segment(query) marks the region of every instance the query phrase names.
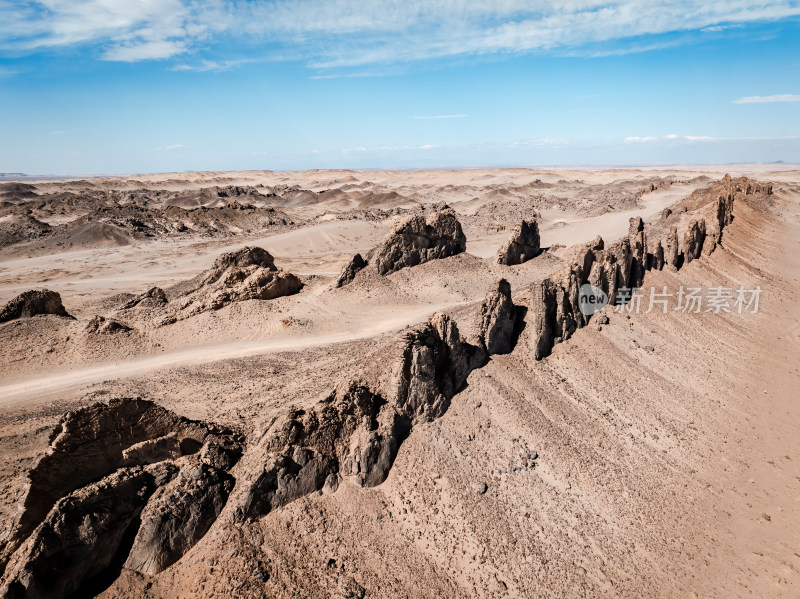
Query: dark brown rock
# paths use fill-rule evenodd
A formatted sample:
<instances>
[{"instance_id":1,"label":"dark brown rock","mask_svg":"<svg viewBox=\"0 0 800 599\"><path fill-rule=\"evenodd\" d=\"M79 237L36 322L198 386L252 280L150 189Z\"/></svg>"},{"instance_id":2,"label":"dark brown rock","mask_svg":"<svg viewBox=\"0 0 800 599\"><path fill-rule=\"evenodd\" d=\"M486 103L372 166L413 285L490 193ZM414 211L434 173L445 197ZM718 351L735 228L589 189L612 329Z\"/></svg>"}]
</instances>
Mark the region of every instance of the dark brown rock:
<instances>
[{"instance_id":1,"label":"dark brown rock","mask_svg":"<svg viewBox=\"0 0 800 599\"><path fill-rule=\"evenodd\" d=\"M255 474L240 483L233 515L235 521L260 517L278 507L315 491L335 492L340 476L362 486L374 486L384 482L401 444L416 424L432 420L444 414L453 395L462 388L470 371L486 362L486 351L466 342L461 336L455 323L445 314L434 314L427 323L407 330L398 340L390 370L381 384L371 386L360 380L352 380L339 385L330 396L309 410L294 410L274 423L260 444L258 453L249 457L260 461Z\"/></svg>"},{"instance_id":2,"label":"dark brown rock","mask_svg":"<svg viewBox=\"0 0 800 599\"><path fill-rule=\"evenodd\" d=\"M33 290L25 292L8 302L0 312L0 323L16 319L32 317L36 315L50 314L68 318L74 318L66 312L59 293L45 289L41 290Z\"/></svg>"},{"instance_id":3,"label":"dark brown rock","mask_svg":"<svg viewBox=\"0 0 800 599\"><path fill-rule=\"evenodd\" d=\"M335 287L340 288L350 283L355 277L358 272L367 266L367 262L363 258L360 253L356 253L346 265L336 282Z\"/></svg>"},{"instance_id":4,"label":"dark brown rock","mask_svg":"<svg viewBox=\"0 0 800 599\"><path fill-rule=\"evenodd\" d=\"M234 485L234 479L225 472L200 463L190 463L183 466L178 475L165 485L160 486L147 503L140 515L141 523L125 563L126 568L146 574L157 574L176 562L204 536L214 522L225 505L229 494Z\"/></svg>"},{"instance_id":5,"label":"dark brown rock","mask_svg":"<svg viewBox=\"0 0 800 599\"><path fill-rule=\"evenodd\" d=\"M426 218L421 215L414 216L399 224L387 237L381 246L375 249L369 260L379 274L384 275L404 268L418 265L431 260L444 258L464 252L466 248L466 239L459 222L454 213L450 211L435 212Z\"/></svg>"},{"instance_id":6,"label":"dark brown rock","mask_svg":"<svg viewBox=\"0 0 800 599\"><path fill-rule=\"evenodd\" d=\"M497 255L497 260L499 264L510 265L515 265L523 263L541 253L538 223L534 220L522 220L512 234L511 238L502 246Z\"/></svg>"},{"instance_id":7,"label":"dark brown rock","mask_svg":"<svg viewBox=\"0 0 800 599\"><path fill-rule=\"evenodd\" d=\"M138 399L115 399L106 404L97 404L65 414L52 433L48 451L28 473L28 481L4 547L0 553L0 570L10 556L46 517L56 503L69 494L122 468L166 461L181 455L190 455L200 450L204 442L215 440L236 445L231 432L225 429L213 434L205 423L185 419L149 401Z\"/></svg>"},{"instance_id":8,"label":"dark brown rock","mask_svg":"<svg viewBox=\"0 0 800 599\"><path fill-rule=\"evenodd\" d=\"M677 230L677 226L672 226L667 236L664 248L664 258L665 264L676 269L682 265L683 261L683 254L680 247Z\"/></svg>"},{"instance_id":9,"label":"dark brown rock","mask_svg":"<svg viewBox=\"0 0 800 599\"><path fill-rule=\"evenodd\" d=\"M133 525L148 499L158 486L167 482L178 469L169 463L145 468L122 469L97 482L73 492L58 501L42 523L12 558L5 572L6 589L0 588L0 595L14 597L60 598L72 595L87 596L81 591L84 584L94 576L100 575L116 561L125 536Z\"/></svg>"},{"instance_id":10,"label":"dark brown rock","mask_svg":"<svg viewBox=\"0 0 800 599\"><path fill-rule=\"evenodd\" d=\"M489 355L496 354L505 354L510 352L513 346L513 340L516 321L516 308L512 301L510 284L504 279L500 279L493 290L488 294L481 307L480 318L478 329L481 343Z\"/></svg>"},{"instance_id":11,"label":"dark brown rock","mask_svg":"<svg viewBox=\"0 0 800 599\"><path fill-rule=\"evenodd\" d=\"M688 262L700 257L702 250L706 234L706 224L703 218L698 220L692 220L684 236L684 242L685 260Z\"/></svg>"}]
</instances>

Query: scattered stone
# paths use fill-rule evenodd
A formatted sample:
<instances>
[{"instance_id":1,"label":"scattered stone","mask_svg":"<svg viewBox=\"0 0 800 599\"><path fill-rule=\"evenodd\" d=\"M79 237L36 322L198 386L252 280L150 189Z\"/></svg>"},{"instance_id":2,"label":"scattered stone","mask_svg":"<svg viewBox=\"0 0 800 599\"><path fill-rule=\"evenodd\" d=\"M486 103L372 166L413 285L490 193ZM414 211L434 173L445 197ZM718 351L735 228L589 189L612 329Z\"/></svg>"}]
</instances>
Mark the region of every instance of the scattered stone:
<instances>
[{"instance_id":1,"label":"scattered stone","mask_svg":"<svg viewBox=\"0 0 800 599\"><path fill-rule=\"evenodd\" d=\"M484 494L488 491L488 486L485 482L481 481L477 481L472 483L472 487L475 493L480 494Z\"/></svg>"}]
</instances>

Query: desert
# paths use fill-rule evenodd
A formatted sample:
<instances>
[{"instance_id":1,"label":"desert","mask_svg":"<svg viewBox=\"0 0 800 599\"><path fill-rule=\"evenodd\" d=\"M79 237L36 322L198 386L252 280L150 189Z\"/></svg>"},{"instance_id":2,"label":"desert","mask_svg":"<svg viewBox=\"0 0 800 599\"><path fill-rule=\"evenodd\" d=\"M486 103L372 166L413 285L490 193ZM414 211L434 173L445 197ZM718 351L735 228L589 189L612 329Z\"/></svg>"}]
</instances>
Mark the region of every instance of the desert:
<instances>
[{"instance_id":1,"label":"desert","mask_svg":"<svg viewBox=\"0 0 800 599\"><path fill-rule=\"evenodd\" d=\"M0 599L798 599L800 587L800 0L733 1L549 0L0 0Z\"/></svg>"},{"instance_id":2,"label":"desert","mask_svg":"<svg viewBox=\"0 0 800 599\"><path fill-rule=\"evenodd\" d=\"M4 597L331 597L796 596L800 584L799 495L800 276L800 171L793 165L742 164L718 166L413 170L223 171L0 181L0 522L0 594ZM586 314L581 289L588 284L609 302ZM702 289L700 309L681 307L687 289Z\"/></svg>"}]
</instances>

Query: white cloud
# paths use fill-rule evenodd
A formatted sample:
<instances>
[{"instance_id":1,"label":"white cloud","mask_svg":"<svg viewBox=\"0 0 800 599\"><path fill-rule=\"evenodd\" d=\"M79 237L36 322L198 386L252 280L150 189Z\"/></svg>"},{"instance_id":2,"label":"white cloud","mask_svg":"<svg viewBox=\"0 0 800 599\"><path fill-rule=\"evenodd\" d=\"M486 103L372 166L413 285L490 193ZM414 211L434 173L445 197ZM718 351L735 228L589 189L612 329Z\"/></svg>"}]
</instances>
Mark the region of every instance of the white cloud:
<instances>
[{"instance_id":1,"label":"white cloud","mask_svg":"<svg viewBox=\"0 0 800 599\"><path fill-rule=\"evenodd\" d=\"M641 38L669 33L718 32L747 23L772 21L800 15L800 4L795 0L764 0L758 3L737 1L647 0L569 0L561 3L542 0L504 0L492 3L469 0L325 0L274 0L267 2L172 0L0 0L0 48L22 50L80 44L100 45L104 59L129 61L164 58L196 50L202 41L204 52L213 52L216 45L262 42L272 48L279 45L282 58L302 59L319 68L338 67L479 54L519 52L554 52L592 56L647 51L683 41Z\"/></svg>"},{"instance_id":2,"label":"white cloud","mask_svg":"<svg viewBox=\"0 0 800 599\"><path fill-rule=\"evenodd\" d=\"M0 48L10 48L18 51L72 45L101 43L105 48L103 59L115 61L131 61L166 58L186 51L191 41L202 38L207 26L197 21L192 8L181 0L44 0L38 2L22 2L18 0L0 0L0 11L4 16L0 29Z\"/></svg>"},{"instance_id":3,"label":"white cloud","mask_svg":"<svg viewBox=\"0 0 800 599\"><path fill-rule=\"evenodd\" d=\"M170 145L166 147L166 150L171 151L169 150L174 150L183 149L186 147L182 144L173 144L175 145Z\"/></svg>"},{"instance_id":4,"label":"white cloud","mask_svg":"<svg viewBox=\"0 0 800 599\"><path fill-rule=\"evenodd\" d=\"M778 94L780 95L760 96L752 96L740 98L732 102L736 104L765 103L786 102L800 102L800 94Z\"/></svg>"},{"instance_id":5,"label":"white cloud","mask_svg":"<svg viewBox=\"0 0 800 599\"><path fill-rule=\"evenodd\" d=\"M704 136L695 136L691 135L685 136L674 134L670 134L663 136L646 136L642 137L634 136L626 137L624 140L625 143L649 143L661 141L673 141L693 142L714 141L720 138Z\"/></svg>"},{"instance_id":6,"label":"white cloud","mask_svg":"<svg viewBox=\"0 0 800 599\"><path fill-rule=\"evenodd\" d=\"M426 144L419 146L420 151L421 150L428 150L438 148L438 146L436 145L429 144Z\"/></svg>"},{"instance_id":7,"label":"white cloud","mask_svg":"<svg viewBox=\"0 0 800 599\"><path fill-rule=\"evenodd\" d=\"M111 48L104 53L104 58L109 61L132 62L143 60L162 59L183 53L186 49L184 42L163 40L140 43L134 43L122 44Z\"/></svg>"},{"instance_id":8,"label":"white cloud","mask_svg":"<svg viewBox=\"0 0 800 599\"><path fill-rule=\"evenodd\" d=\"M415 115L410 118L417 119L424 119L422 120L431 119L445 119L462 118L466 118L469 116L466 114L447 114L443 115L432 115L428 116L424 115Z\"/></svg>"},{"instance_id":9,"label":"white cloud","mask_svg":"<svg viewBox=\"0 0 800 599\"><path fill-rule=\"evenodd\" d=\"M628 144L637 143L678 142L700 142L745 141L768 141L791 140L799 139L797 136L777 136L755 137L717 137L688 135L684 136L673 134L662 136L647 136L643 137L633 136L624 138L624 143Z\"/></svg>"},{"instance_id":10,"label":"white cloud","mask_svg":"<svg viewBox=\"0 0 800 599\"><path fill-rule=\"evenodd\" d=\"M175 66L170 70L179 71L185 71L206 72L210 71L217 72L227 71L235 67L248 63L255 62L255 59L235 59L218 62L216 61L203 60L198 64L191 65L187 64L180 64Z\"/></svg>"}]
</instances>

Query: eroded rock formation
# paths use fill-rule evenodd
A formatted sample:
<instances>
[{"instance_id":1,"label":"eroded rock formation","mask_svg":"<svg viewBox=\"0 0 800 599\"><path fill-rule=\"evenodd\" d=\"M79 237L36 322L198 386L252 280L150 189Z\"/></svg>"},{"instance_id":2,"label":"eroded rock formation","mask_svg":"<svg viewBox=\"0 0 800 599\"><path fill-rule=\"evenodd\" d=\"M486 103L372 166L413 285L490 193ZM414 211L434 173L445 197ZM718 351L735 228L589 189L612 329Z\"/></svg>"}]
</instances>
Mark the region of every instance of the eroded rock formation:
<instances>
[{"instance_id":1,"label":"eroded rock formation","mask_svg":"<svg viewBox=\"0 0 800 599\"><path fill-rule=\"evenodd\" d=\"M664 240L659 239L648 245L647 230L641 218L630 218L628 235L606 248L600 239L581 247L575 260L558 272L532 285L529 312L529 342L538 360L550 353L554 345L569 338L575 331L588 323L592 313L584 314L580 308L580 287L588 283L606 293L610 305L629 301L633 289L641 286L646 270L661 269L665 265L678 269L684 264L714 251L721 239L723 230L733 219L734 198L757 194L771 194L773 186L760 184L744 177L733 180L727 174L722 180L706 189L694 192L688 202L695 204L707 202L698 208L701 213L712 213L717 227L708 233L705 218L691 220L683 236L683 248L680 244L677 226L671 226ZM664 212L661 221L668 219L673 214Z\"/></svg>"},{"instance_id":2,"label":"eroded rock formation","mask_svg":"<svg viewBox=\"0 0 800 599\"><path fill-rule=\"evenodd\" d=\"M367 261L362 257L360 253L356 253L346 265L337 280L335 286L340 288L350 283L355 277L357 273L367 266Z\"/></svg>"},{"instance_id":3,"label":"eroded rock formation","mask_svg":"<svg viewBox=\"0 0 800 599\"><path fill-rule=\"evenodd\" d=\"M416 424L438 418L447 410L450 400L463 386L470 371L486 362L486 354L483 348L471 345L462 338L455 323L445 314L435 314L427 323L410 329L401 336L391 352L392 364L380 379L368 382L360 379L347 381L311 410L294 410L274 423L250 458L260 466L250 468L256 475L241 483L233 516L236 521L263 516L276 508L314 491L337 488L341 478L346 478L361 486L376 486L385 480L400 445Z\"/></svg>"},{"instance_id":4,"label":"eroded rock formation","mask_svg":"<svg viewBox=\"0 0 800 599\"><path fill-rule=\"evenodd\" d=\"M156 326L170 324L204 312L217 310L231 303L248 300L269 300L296 293L302 288L303 284L297 276L277 268L270 253L260 247L247 247L219 256L210 269L190 280L180 284L173 291L176 295L170 300L162 289L155 287L140 295L129 299L120 306L116 314L121 317L155 322Z\"/></svg>"},{"instance_id":5,"label":"eroded rock formation","mask_svg":"<svg viewBox=\"0 0 800 599\"><path fill-rule=\"evenodd\" d=\"M89 322L85 328L86 332L90 334L94 334L109 335L131 331L132 328L116 320L97 315Z\"/></svg>"},{"instance_id":6,"label":"eroded rock formation","mask_svg":"<svg viewBox=\"0 0 800 599\"><path fill-rule=\"evenodd\" d=\"M120 306L120 310L126 310L138 307L148 309L158 308L162 307L168 303L168 299L163 289L156 287L152 287L147 291L132 298Z\"/></svg>"},{"instance_id":7,"label":"eroded rock formation","mask_svg":"<svg viewBox=\"0 0 800 599\"><path fill-rule=\"evenodd\" d=\"M52 433L49 450L28 474L28 482L18 505L18 510L0 553L0 570L3 574L0 596L59 597L78 592L89 579L131 556L128 567L153 574L170 565L203 536L223 507L234 481L226 471L241 457L243 438L228 429L183 418L151 402L139 399L120 399L66 413ZM122 539L135 537L131 547L125 546ZM140 520L146 527L137 529Z\"/></svg>"},{"instance_id":8,"label":"eroded rock formation","mask_svg":"<svg viewBox=\"0 0 800 599\"><path fill-rule=\"evenodd\" d=\"M691 221L686 232L685 231L683 244L684 250L684 254L686 262L690 262L694 259L699 258L702 250L706 235L706 223L704 219L700 219Z\"/></svg>"},{"instance_id":9,"label":"eroded rock formation","mask_svg":"<svg viewBox=\"0 0 800 599\"><path fill-rule=\"evenodd\" d=\"M523 220L514 231L511 237L500 249L497 256L497 260L499 264L510 265L515 265L523 263L536 256L541 252L540 245L540 238L538 224L535 220Z\"/></svg>"},{"instance_id":10,"label":"eroded rock formation","mask_svg":"<svg viewBox=\"0 0 800 599\"><path fill-rule=\"evenodd\" d=\"M278 269L275 265L273 257L266 250L256 247L246 247L237 251L221 255L214 263L212 268L194 279L189 290L171 302L176 310L178 319L186 318L206 311L217 310L233 302L249 300L268 300L296 293L303 285L296 275Z\"/></svg>"},{"instance_id":11,"label":"eroded rock formation","mask_svg":"<svg viewBox=\"0 0 800 599\"><path fill-rule=\"evenodd\" d=\"M25 292L14 298L6 304L0 312L0 323L16 319L32 317L36 315L47 314L51 314L68 318L73 318L66 311L62 303L61 297L59 293L45 289L41 290L33 290Z\"/></svg>"},{"instance_id":12,"label":"eroded rock formation","mask_svg":"<svg viewBox=\"0 0 800 599\"><path fill-rule=\"evenodd\" d=\"M480 321L478 326L479 336L482 345L489 355L509 353L513 347L514 337L517 319L517 310L512 301L510 284L504 279L500 279L495 287L487 296L482 305L479 317Z\"/></svg>"},{"instance_id":13,"label":"eroded rock formation","mask_svg":"<svg viewBox=\"0 0 800 599\"><path fill-rule=\"evenodd\" d=\"M387 237L382 244L373 251L368 261L380 275L384 275L406 267L415 266L431 260L449 257L466 251L466 238L458 220L452 211L447 210L433 213L427 217L420 215L411 217L399 224Z\"/></svg>"}]
</instances>

